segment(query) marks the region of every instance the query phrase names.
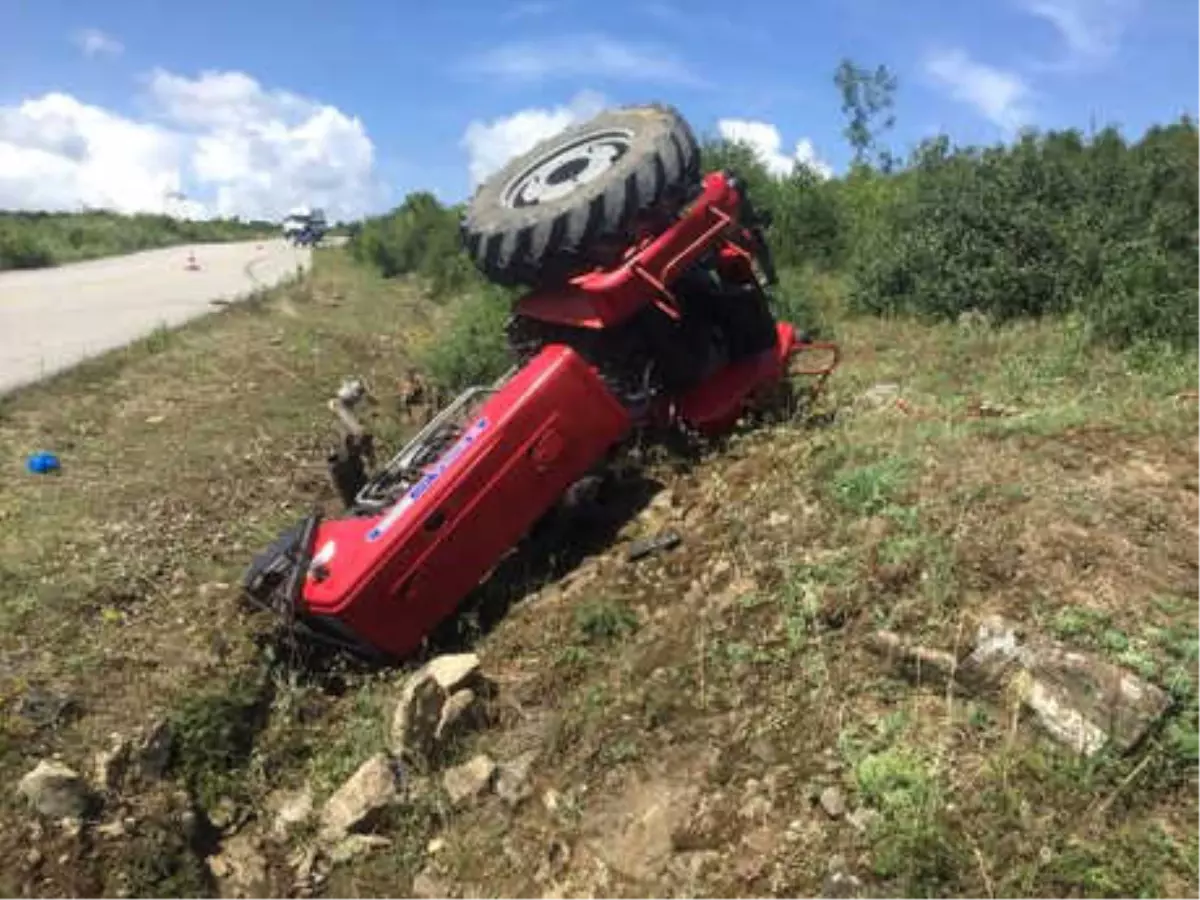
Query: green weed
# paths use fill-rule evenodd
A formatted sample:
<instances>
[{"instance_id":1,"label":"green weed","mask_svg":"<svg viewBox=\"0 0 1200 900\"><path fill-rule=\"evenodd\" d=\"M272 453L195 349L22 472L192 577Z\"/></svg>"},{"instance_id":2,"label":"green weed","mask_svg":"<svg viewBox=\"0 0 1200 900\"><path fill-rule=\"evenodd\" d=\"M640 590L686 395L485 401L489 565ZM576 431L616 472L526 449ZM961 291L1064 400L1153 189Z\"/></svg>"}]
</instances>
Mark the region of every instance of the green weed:
<instances>
[{"instance_id":1,"label":"green weed","mask_svg":"<svg viewBox=\"0 0 1200 900\"><path fill-rule=\"evenodd\" d=\"M575 616L576 626L582 640L586 643L592 644L609 642L623 638L635 632L639 624L636 613L623 604L610 601L593 601L579 607Z\"/></svg>"},{"instance_id":2,"label":"green weed","mask_svg":"<svg viewBox=\"0 0 1200 900\"><path fill-rule=\"evenodd\" d=\"M184 697L169 719L172 742L172 768L180 774L204 806L211 807L227 792L237 787L235 773L248 762L257 736L266 723L270 705L271 681L264 671L253 669L207 690Z\"/></svg>"},{"instance_id":3,"label":"green weed","mask_svg":"<svg viewBox=\"0 0 1200 900\"><path fill-rule=\"evenodd\" d=\"M910 470L910 463L904 458L890 458L882 461L841 471L836 474L832 485L834 496L844 509L859 515L868 516L880 513L894 504L907 484Z\"/></svg>"}]
</instances>

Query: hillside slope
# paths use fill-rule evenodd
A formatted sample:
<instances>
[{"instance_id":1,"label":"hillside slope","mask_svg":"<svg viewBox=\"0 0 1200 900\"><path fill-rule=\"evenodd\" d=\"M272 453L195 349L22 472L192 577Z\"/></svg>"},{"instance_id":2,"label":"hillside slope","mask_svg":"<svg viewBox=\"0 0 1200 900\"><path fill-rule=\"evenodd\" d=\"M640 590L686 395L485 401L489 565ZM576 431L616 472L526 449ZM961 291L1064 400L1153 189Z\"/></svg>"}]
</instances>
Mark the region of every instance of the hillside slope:
<instances>
[{"instance_id":1,"label":"hillside slope","mask_svg":"<svg viewBox=\"0 0 1200 900\"><path fill-rule=\"evenodd\" d=\"M658 469L659 490L612 544L519 603L481 645L483 667L503 686L502 724L461 751L507 761L535 751L532 797L514 813L496 798L453 818L423 873L435 887L464 895L809 896L852 884L873 895L1188 895L1196 890L1196 408L1194 360L1141 360L1086 351L1061 324L1000 329L841 319L837 324L847 355L825 406L833 424L773 428L744 436L688 472ZM1083 761L986 699L949 697L940 682L912 685L866 648L876 628L891 628L935 648L963 648L983 616L994 613L1115 660L1173 691L1181 705L1166 725L1130 757ZM625 541L666 527L682 533L681 549L639 564L624 561ZM382 890L396 859L381 858L334 878L330 891Z\"/></svg>"},{"instance_id":2,"label":"hillside slope","mask_svg":"<svg viewBox=\"0 0 1200 900\"><path fill-rule=\"evenodd\" d=\"M373 828L390 843L333 867L326 880L300 890L333 896L445 891L451 895L808 895L849 885L876 895L1187 895L1196 894L1197 464L1196 355L1143 358L1091 350L1066 324L933 326L840 316L835 284L828 306L846 357L815 420L750 432L691 466L658 460L603 540L562 543L549 558L529 558L477 599L444 647L473 646L498 689L496 722L467 738L455 753L510 761L530 752L530 796L514 810L493 795L454 813L427 779ZM237 610L235 585L248 559L317 496L329 499L322 466L332 428L322 401L347 374L364 375L386 394L443 315L402 282L384 282L349 265L339 251L318 251L312 280L100 361L0 404L0 448L11 461L44 446L65 458L60 478L15 477L0 499L0 568L9 587L0 607L0 780L9 785L52 753L85 774L112 738L167 722L176 739L163 779L111 794L82 833L39 822L10 791L0 801L1 890L12 895L282 893L292 891L314 829L272 837L278 790L309 787L316 809L363 761L384 750L404 671L292 673L253 639L266 624ZM899 678L865 647L880 626L946 649L962 645L981 616L995 611L1128 665L1175 694L1180 706L1134 755L1080 761L998 706ZM684 537L676 551L628 564L625 542L669 524ZM379 436L390 443L405 430L382 409Z\"/></svg>"}]
</instances>

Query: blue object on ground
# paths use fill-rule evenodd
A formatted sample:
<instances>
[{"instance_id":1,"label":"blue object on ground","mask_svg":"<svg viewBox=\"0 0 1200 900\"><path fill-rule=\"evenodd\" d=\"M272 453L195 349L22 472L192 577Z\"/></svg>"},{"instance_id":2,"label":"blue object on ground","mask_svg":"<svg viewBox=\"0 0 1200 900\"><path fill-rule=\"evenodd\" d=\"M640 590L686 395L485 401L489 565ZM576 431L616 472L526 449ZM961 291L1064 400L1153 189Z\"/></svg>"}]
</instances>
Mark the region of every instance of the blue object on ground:
<instances>
[{"instance_id":1,"label":"blue object on ground","mask_svg":"<svg viewBox=\"0 0 1200 900\"><path fill-rule=\"evenodd\" d=\"M37 474L44 474L59 471L61 467L58 457L52 453L46 452L39 452L31 455L27 460L27 468L30 473Z\"/></svg>"}]
</instances>

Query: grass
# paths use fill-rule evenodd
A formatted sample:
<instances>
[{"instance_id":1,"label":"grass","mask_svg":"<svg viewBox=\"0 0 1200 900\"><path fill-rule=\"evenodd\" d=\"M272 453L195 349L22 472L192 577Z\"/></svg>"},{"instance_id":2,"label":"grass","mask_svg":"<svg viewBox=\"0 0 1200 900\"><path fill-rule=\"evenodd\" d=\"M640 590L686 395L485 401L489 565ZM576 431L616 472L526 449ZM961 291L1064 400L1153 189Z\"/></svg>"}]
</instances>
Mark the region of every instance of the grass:
<instances>
[{"instance_id":1,"label":"grass","mask_svg":"<svg viewBox=\"0 0 1200 900\"><path fill-rule=\"evenodd\" d=\"M1195 605L1195 448L1196 408L1174 397L1197 381L1195 357L1173 353L1138 360L1089 348L1068 323L1015 324L1001 329L842 318L833 324L848 354L825 405L841 412L833 426L820 430L786 427L737 439L725 453L671 479L687 553L635 566L616 566L569 604L530 601L532 609L505 622L486 642L486 655L522 685L514 702L553 717L546 778L556 785L586 786L578 823L565 833L583 840L609 827L601 800L634 783L669 794L672 776L710 747L716 756L686 844L716 850L714 869L696 890L705 895L810 895L821 889L823 860L836 853L856 862L856 873L889 895L1175 895L1196 891ZM1087 766L985 700L948 703L943 691L898 680L861 646L867 631L893 627L940 648L962 648L977 616L999 611L1084 649L1104 654L1177 693L1182 702L1148 743L1129 758L1104 757ZM739 843L752 829L738 814L740 786L778 769L781 781L766 828L778 835L794 825L805 835L802 847L774 846L760 852L764 869L748 881L738 874ZM502 859L499 844L484 844L454 872L460 882L515 894L544 890L528 868ZM597 657L574 648L579 620L613 596L640 613L639 629ZM879 814L865 831L820 819L807 788L830 751L850 806ZM676 870L665 867L648 883L610 874L603 893L667 891ZM855 398L883 381L900 384L903 408L855 408ZM461 840L482 839L496 820L485 810L451 826ZM522 818L531 855L553 830L532 813ZM537 668L541 653L571 660L571 678ZM662 513L646 513L626 529L629 536L661 528ZM562 890L597 890L582 864ZM1087 525L1078 522L1080 495L1089 498ZM784 524L767 524L777 510L790 514Z\"/></svg>"},{"instance_id":2,"label":"grass","mask_svg":"<svg viewBox=\"0 0 1200 900\"><path fill-rule=\"evenodd\" d=\"M78 213L10 212L0 211L0 270L38 268L186 243L249 240L275 235L277 227L267 222L245 222L238 220L189 221L148 214L125 215L103 211L91 211Z\"/></svg>"},{"instance_id":3,"label":"grass","mask_svg":"<svg viewBox=\"0 0 1200 900\"><path fill-rule=\"evenodd\" d=\"M236 589L249 558L313 502L333 503L324 472L324 453L337 434L323 403L347 375L366 377L384 404L411 358L408 339L427 327L418 296L406 285L365 277L336 251L317 251L312 280L252 298L176 331L160 333L0 400L0 450L14 469L0 501L0 569L9 581L0 606L0 779L10 784L52 749L81 767L112 731L128 733L162 717L172 720L180 733L175 772L203 805L225 796L254 806L285 777L299 780L311 774L320 789L331 789L357 757L348 728L340 742L327 740L320 728L355 717L330 699L328 686L277 684L253 639L263 623L240 610ZM82 715L52 730L34 728L16 712L22 696L35 687L70 696ZM56 451L64 464L60 475L37 478L23 472L24 456L38 448ZM384 409L378 429L383 440L397 440L406 428ZM23 820L24 813L7 794L0 802L0 821ZM271 705L268 725L256 719L263 703Z\"/></svg>"},{"instance_id":4,"label":"grass","mask_svg":"<svg viewBox=\"0 0 1200 900\"><path fill-rule=\"evenodd\" d=\"M1183 896L1197 893L1196 406L1175 398L1197 382L1195 355L1109 355L1077 342L1070 325L934 326L846 317L829 285L819 304L846 353L821 406L838 414L823 428L793 422L737 437L721 454L653 471L675 498L642 511L561 586L531 587L475 646L502 687L501 721L460 749L505 760L538 745L531 800L513 812L490 800L449 817L420 793L380 827L394 845L335 871L323 892L338 896L400 893L430 860L424 848L435 832L446 841L438 873L465 893L655 895L685 884L697 895L816 895L836 854L877 894L957 896ZM313 279L118 353L14 396L0 405L0 448L15 468L1 501L0 775L7 784L51 751L80 766L106 736L166 715L183 735L176 772L203 808L226 798L255 810L272 790L310 783L318 805L367 757L382 749L403 673L337 671L303 679L271 667L252 639L259 624L237 610L234 586L250 556L316 499L327 502L322 458L333 431L322 402L346 375L364 375L383 396L414 355L426 353L448 307L425 305L409 286L364 274L335 251L318 251ZM1179 702L1160 729L1130 756L1079 761L988 700L948 698L938 686L902 681L863 646L871 630L890 626L943 649L963 648L979 615L997 612L1119 662L1170 690ZM210 892L177 846L160 869L96 851L93 869L138 871L139 893ZM69 694L82 713L50 728L22 719L16 703L33 687ZM623 542L671 526L685 538L679 551L627 564ZM829 818L813 800L828 785L844 792L849 814L875 813L867 828ZM44 479L15 472L25 454L41 447L60 453L64 472ZM896 382L904 405L873 409L856 402L873 384ZM390 445L405 430L381 408L379 439ZM25 813L3 798L0 819L14 836ZM66 871L53 870L58 893L88 893ZM27 893L17 872L0 880L10 893Z\"/></svg>"},{"instance_id":5,"label":"grass","mask_svg":"<svg viewBox=\"0 0 1200 900\"><path fill-rule=\"evenodd\" d=\"M203 691L184 697L169 719L173 743L173 764L193 794L205 808L212 809L229 794L238 792L240 777L270 708L269 682L262 673L244 671Z\"/></svg>"}]
</instances>

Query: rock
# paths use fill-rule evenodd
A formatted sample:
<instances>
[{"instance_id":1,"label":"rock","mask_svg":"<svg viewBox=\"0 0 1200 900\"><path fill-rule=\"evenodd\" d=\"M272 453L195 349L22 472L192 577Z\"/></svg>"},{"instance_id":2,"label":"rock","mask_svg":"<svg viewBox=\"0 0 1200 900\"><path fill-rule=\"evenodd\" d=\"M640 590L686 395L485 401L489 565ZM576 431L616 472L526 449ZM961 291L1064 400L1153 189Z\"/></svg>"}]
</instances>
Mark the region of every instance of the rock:
<instances>
[{"instance_id":1,"label":"rock","mask_svg":"<svg viewBox=\"0 0 1200 900\"><path fill-rule=\"evenodd\" d=\"M439 853L445 848L446 844L445 839L438 837L431 839L427 845L426 851L428 855L435 855Z\"/></svg>"},{"instance_id":2,"label":"rock","mask_svg":"<svg viewBox=\"0 0 1200 900\"><path fill-rule=\"evenodd\" d=\"M702 781L695 771L680 770L667 779L633 780L616 796L597 798L595 804L588 803L588 818L594 823L585 839L586 854L596 859L613 872L639 883L653 883L669 864L678 847L678 839L695 819Z\"/></svg>"},{"instance_id":3,"label":"rock","mask_svg":"<svg viewBox=\"0 0 1200 900\"><path fill-rule=\"evenodd\" d=\"M478 754L466 763L447 770L443 775L442 783L452 805L458 807L479 796L489 789L496 772L496 764L486 755Z\"/></svg>"},{"instance_id":4,"label":"rock","mask_svg":"<svg viewBox=\"0 0 1200 900\"><path fill-rule=\"evenodd\" d=\"M767 519L767 525L771 528L779 528L791 522L791 515L778 510L771 512Z\"/></svg>"},{"instance_id":5,"label":"rock","mask_svg":"<svg viewBox=\"0 0 1200 900\"><path fill-rule=\"evenodd\" d=\"M39 814L51 819L82 819L90 809L94 800L86 783L75 771L60 763L44 759L20 780L17 791Z\"/></svg>"},{"instance_id":6,"label":"rock","mask_svg":"<svg viewBox=\"0 0 1200 900\"><path fill-rule=\"evenodd\" d=\"M447 697L446 692L429 672L422 670L412 676L406 684L394 712L391 737L391 751L398 757L418 765L425 765L430 762L436 742L436 738Z\"/></svg>"},{"instance_id":7,"label":"rock","mask_svg":"<svg viewBox=\"0 0 1200 900\"><path fill-rule=\"evenodd\" d=\"M317 864L320 857L320 849L316 844L311 844L306 847L296 849L288 858L288 864L294 871L292 890L295 895L302 897L309 896L324 877L324 873L317 872Z\"/></svg>"},{"instance_id":8,"label":"rock","mask_svg":"<svg viewBox=\"0 0 1200 900\"><path fill-rule=\"evenodd\" d=\"M356 834L351 834L337 843L329 853L330 861L335 864L343 864L376 849L391 846L392 841L380 835Z\"/></svg>"},{"instance_id":9,"label":"rock","mask_svg":"<svg viewBox=\"0 0 1200 900\"><path fill-rule=\"evenodd\" d=\"M313 799L311 789L307 784L295 791L280 790L273 793L267 800L266 807L275 813L272 825L272 833L279 838L285 838L291 830L304 822L311 816L313 809Z\"/></svg>"},{"instance_id":10,"label":"rock","mask_svg":"<svg viewBox=\"0 0 1200 900\"><path fill-rule=\"evenodd\" d=\"M80 837L83 831L83 822L82 818L76 817L66 817L59 820L58 826L63 837L70 841L72 841Z\"/></svg>"},{"instance_id":11,"label":"rock","mask_svg":"<svg viewBox=\"0 0 1200 900\"><path fill-rule=\"evenodd\" d=\"M128 820L120 818L117 818L112 821L98 826L95 829L96 834L103 837L113 839L124 837L129 831L133 824L132 820Z\"/></svg>"},{"instance_id":12,"label":"rock","mask_svg":"<svg viewBox=\"0 0 1200 900\"><path fill-rule=\"evenodd\" d=\"M646 512L655 512L662 513L671 509L675 504L675 498L672 491L668 490L662 490L655 495L646 508Z\"/></svg>"},{"instance_id":13,"label":"rock","mask_svg":"<svg viewBox=\"0 0 1200 900\"><path fill-rule=\"evenodd\" d=\"M768 765L774 764L778 761L779 755L773 744L764 738L759 738L752 742L748 749L751 756L761 763Z\"/></svg>"},{"instance_id":14,"label":"rock","mask_svg":"<svg viewBox=\"0 0 1200 900\"><path fill-rule=\"evenodd\" d=\"M1116 665L1091 654L1072 651L1060 643L1041 636L1022 637L1016 624L994 615L979 625L975 647L959 664L958 679L975 690L1004 695L1010 703L1016 703L1031 711L1046 732L1075 751L1091 757L1109 743L1122 753L1131 750L1167 710L1172 700L1166 692Z\"/></svg>"},{"instance_id":15,"label":"rock","mask_svg":"<svg viewBox=\"0 0 1200 900\"><path fill-rule=\"evenodd\" d=\"M36 848L31 848L26 854L26 864L31 868L39 866L44 858L42 852Z\"/></svg>"},{"instance_id":16,"label":"rock","mask_svg":"<svg viewBox=\"0 0 1200 900\"><path fill-rule=\"evenodd\" d=\"M980 623L974 646L961 660L945 652L910 644L891 632L877 632L868 643L871 648L898 663L907 674L949 682L955 691L985 695L1025 708L1048 734L1078 753L1091 756L1110 743L1120 752L1129 752L1168 709L1172 700L1166 692L1122 668L1095 655L1071 650L1062 644L1040 635L1022 636L1016 624L992 615Z\"/></svg>"},{"instance_id":17,"label":"rock","mask_svg":"<svg viewBox=\"0 0 1200 900\"><path fill-rule=\"evenodd\" d=\"M768 861L761 855L751 852L739 855L734 867L734 874L740 880L748 884L761 878L765 872Z\"/></svg>"},{"instance_id":18,"label":"rock","mask_svg":"<svg viewBox=\"0 0 1200 900\"><path fill-rule=\"evenodd\" d=\"M719 590L723 585L723 580L725 580L733 575L733 565L727 558L720 558L709 568L708 575L708 582L715 588Z\"/></svg>"},{"instance_id":19,"label":"rock","mask_svg":"<svg viewBox=\"0 0 1200 900\"><path fill-rule=\"evenodd\" d=\"M560 839L554 838L549 841L546 850L545 855L535 871L533 877L535 882L543 884L555 878L565 870L571 855L570 847Z\"/></svg>"},{"instance_id":20,"label":"rock","mask_svg":"<svg viewBox=\"0 0 1200 900\"><path fill-rule=\"evenodd\" d=\"M836 786L831 786L823 789L819 796L819 803L826 814L835 819L840 817L845 813L846 807L844 796L840 790Z\"/></svg>"},{"instance_id":21,"label":"rock","mask_svg":"<svg viewBox=\"0 0 1200 900\"><path fill-rule=\"evenodd\" d=\"M571 853L570 847L563 841L559 839L552 839L547 846L546 857L546 863L551 877L555 876L564 871L570 859Z\"/></svg>"},{"instance_id":22,"label":"rock","mask_svg":"<svg viewBox=\"0 0 1200 900\"><path fill-rule=\"evenodd\" d=\"M508 762L501 764L498 768L494 788L496 793L507 806L514 809L531 796L533 792L529 782L532 766L538 755L536 749L525 753Z\"/></svg>"},{"instance_id":23,"label":"rock","mask_svg":"<svg viewBox=\"0 0 1200 900\"><path fill-rule=\"evenodd\" d=\"M545 791L542 797L542 803L547 812L552 814L558 811L561 804L561 795L557 790L550 788Z\"/></svg>"},{"instance_id":24,"label":"rock","mask_svg":"<svg viewBox=\"0 0 1200 900\"><path fill-rule=\"evenodd\" d=\"M860 833L866 833L879 818L881 814L877 810L867 807L861 807L848 815L845 820Z\"/></svg>"},{"instance_id":25,"label":"rock","mask_svg":"<svg viewBox=\"0 0 1200 900\"><path fill-rule=\"evenodd\" d=\"M672 530L667 530L650 537L636 539L629 544L626 556L628 562L635 562L661 551L674 549L681 544L682 538L678 533Z\"/></svg>"},{"instance_id":26,"label":"rock","mask_svg":"<svg viewBox=\"0 0 1200 900\"><path fill-rule=\"evenodd\" d=\"M222 797L217 803L216 807L207 814L211 824L224 834L232 834L238 830L248 817L247 811L240 809L235 801L228 797Z\"/></svg>"},{"instance_id":27,"label":"rock","mask_svg":"<svg viewBox=\"0 0 1200 900\"><path fill-rule=\"evenodd\" d=\"M57 726L78 709L74 700L68 696L34 687L26 691L17 704L17 713L36 727L43 728L51 728Z\"/></svg>"},{"instance_id":28,"label":"rock","mask_svg":"<svg viewBox=\"0 0 1200 900\"><path fill-rule=\"evenodd\" d=\"M952 654L927 648L907 641L892 631L881 630L867 637L867 647L881 656L907 676L918 681L935 681L944 683L952 677L957 667L957 661Z\"/></svg>"},{"instance_id":29,"label":"rock","mask_svg":"<svg viewBox=\"0 0 1200 900\"><path fill-rule=\"evenodd\" d=\"M986 400L981 400L974 406L973 413L977 416L983 418L988 418L1007 417L1017 415L1019 411L1014 407L999 403Z\"/></svg>"},{"instance_id":30,"label":"rock","mask_svg":"<svg viewBox=\"0 0 1200 900\"><path fill-rule=\"evenodd\" d=\"M456 738L481 724L483 708L474 691L468 688L463 688L451 695L445 702L435 731L434 740L442 748Z\"/></svg>"},{"instance_id":31,"label":"rock","mask_svg":"<svg viewBox=\"0 0 1200 900\"><path fill-rule=\"evenodd\" d=\"M119 789L130 764L132 751L131 742L114 733L109 748L95 753L92 767L94 782L97 788L104 793L112 793Z\"/></svg>"},{"instance_id":32,"label":"rock","mask_svg":"<svg viewBox=\"0 0 1200 900\"><path fill-rule=\"evenodd\" d=\"M416 898L427 898L427 900L434 900L451 896L449 886L433 871L428 866L414 877L411 889L412 896Z\"/></svg>"},{"instance_id":33,"label":"rock","mask_svg":"<svg viewBox=\"0 0 1200 900\"><path fill-rule=\"evenodd\" d=\"M464 729L474 727L482 722L484 710L481 700L490 695L492 686L480 673L478 656L472 652L437 656L412 675L405 684L393 717L390 749L395 755L418 766L429 767L443 744L450 741Z\"/></svg>"},{"instance_id":34,"label":"rock","mask_svg":"<svg viewBox=\"0 0 1200 900\"><path fill-rule=\"evenodd\" d=\"M757 829L744 836L742 840L742 846L750 855L765 859L769 858L774 854L779 838L775 828L765 826Z\"/></svg>"},{"instance_id":35,"label":"rock","mask_svg":"<svg viewBox=\"0 0 1200 900\"><path fill-rule=\"evenodd\" d=\"M423 671L433 678L447 695L467 686L479 676L480 661L476 653L462 653L444 655L434 658L423 667Z\"/></svg>"},{"instance_id":36,"label":"rock","mask_svg":"<svg viewBox=\"0 0 1200 900\"><path fill-rule=\"evenodd\" d=\"M760 794L755 794L745 801L738 812L739 817L753 821L762 820L772 812L773 805L769 798Z\"/></svg>"},{"instance_id":37,"label":"rock","mask_svg":"<svg viewBox=\"0 0 1200 900\"><path fill-rule=\"evenodd\" d=\"M975 308L970 308L960 313L957 319L957 325L961 328L968 329L987 328L990 324L990 319L987 314Z\"/></svg>"},{"instance_id":38,"label":"rock","mask_svg":"<svg viewBox=\"0 0 1200 900\"><path fill-rule=\"evenodd\" d=\"M186 791L181 790L174 792L172 801L174 805L177 824L181 834L190 842L196 839L200 829L200 822Z\"/></svg>"},{"instance_id":39,"label":"rock","mask_svg":"<svg viewBox=\"0 0 1200 900\"><path fill-rule=\"evenodd\" d=\"M326 841L337 842L353 831L365 830L373 825L380 813L397 799L396 777L389 758L381 753L370 758L330 797L322 811L321 820L321 835Z\"/></svg>"},{"instance_id":40,"label":"rock","mask_svg":"<svg viewBox=\"0 0 1200 900\"><path fill-rule=\"evenodd\" d=\"M855 898L862 895L863 883L858 877L850 873L847 869L845 861L841 856L835 856L830 859L825 878L823 883L821 896L825 898Z\"/></svg>"},{"instance_id":41,"label":"rock","mask_svg":"<svg viewBox=\"0 0 1200 900\"><path fill-rule=\"evenodd\" d=\"M671 870L688 882L699 881L718 866L721 859L721 852L714 850L695 850L675 854L671 861ZM696 892L688 892L692 896L696 896Z\"/></svg>"},{"instance_id":42,"label":"rock","mask_svg":"<svg viewBox=\"0 0 1200 900\"><path fill-rule=\"evenodd\" d=\"M174 736L168 721L162 719L155 722L148 728L135 753L135 762L137 773L140 777L156 779L162 778L170 763L174 740Z\"/></svg>"},{"instance_id":43,"label":"rock","mask_svg":"<svg viewBox=\"0 0 1200 900\"><path fill-rule=\"evenodd\" d=\"M805 824L804 820L798 819L793 819L788 823L783 836L783 840L788 843L795 843L803 839L805 832Z\"/></svg>"},{"instance_id":44,"label":"rock","mask_svg":"<svg viewBox=\"0 0 1200 900\"><path fill-rule=\"evenodd\" d=\"M900 385L895 383L879 383L867 390L862 396L862 400L868 407L879 408L895 400L900 395Z\"/></svg>"},{"instance_id":45,"label":"rock","mask_svg":"<svg viewBox=\"0 0 1200 900\"><path fill-rule=\"evenodd\" d=\"M225 841L219 854L208 858L209 868L215 878L228 883L220 895L225 896L231 895L249 897L263 896L267 886L267 863L255 839L249 835L236 835Z\"/></svg>"}]
</instances>

